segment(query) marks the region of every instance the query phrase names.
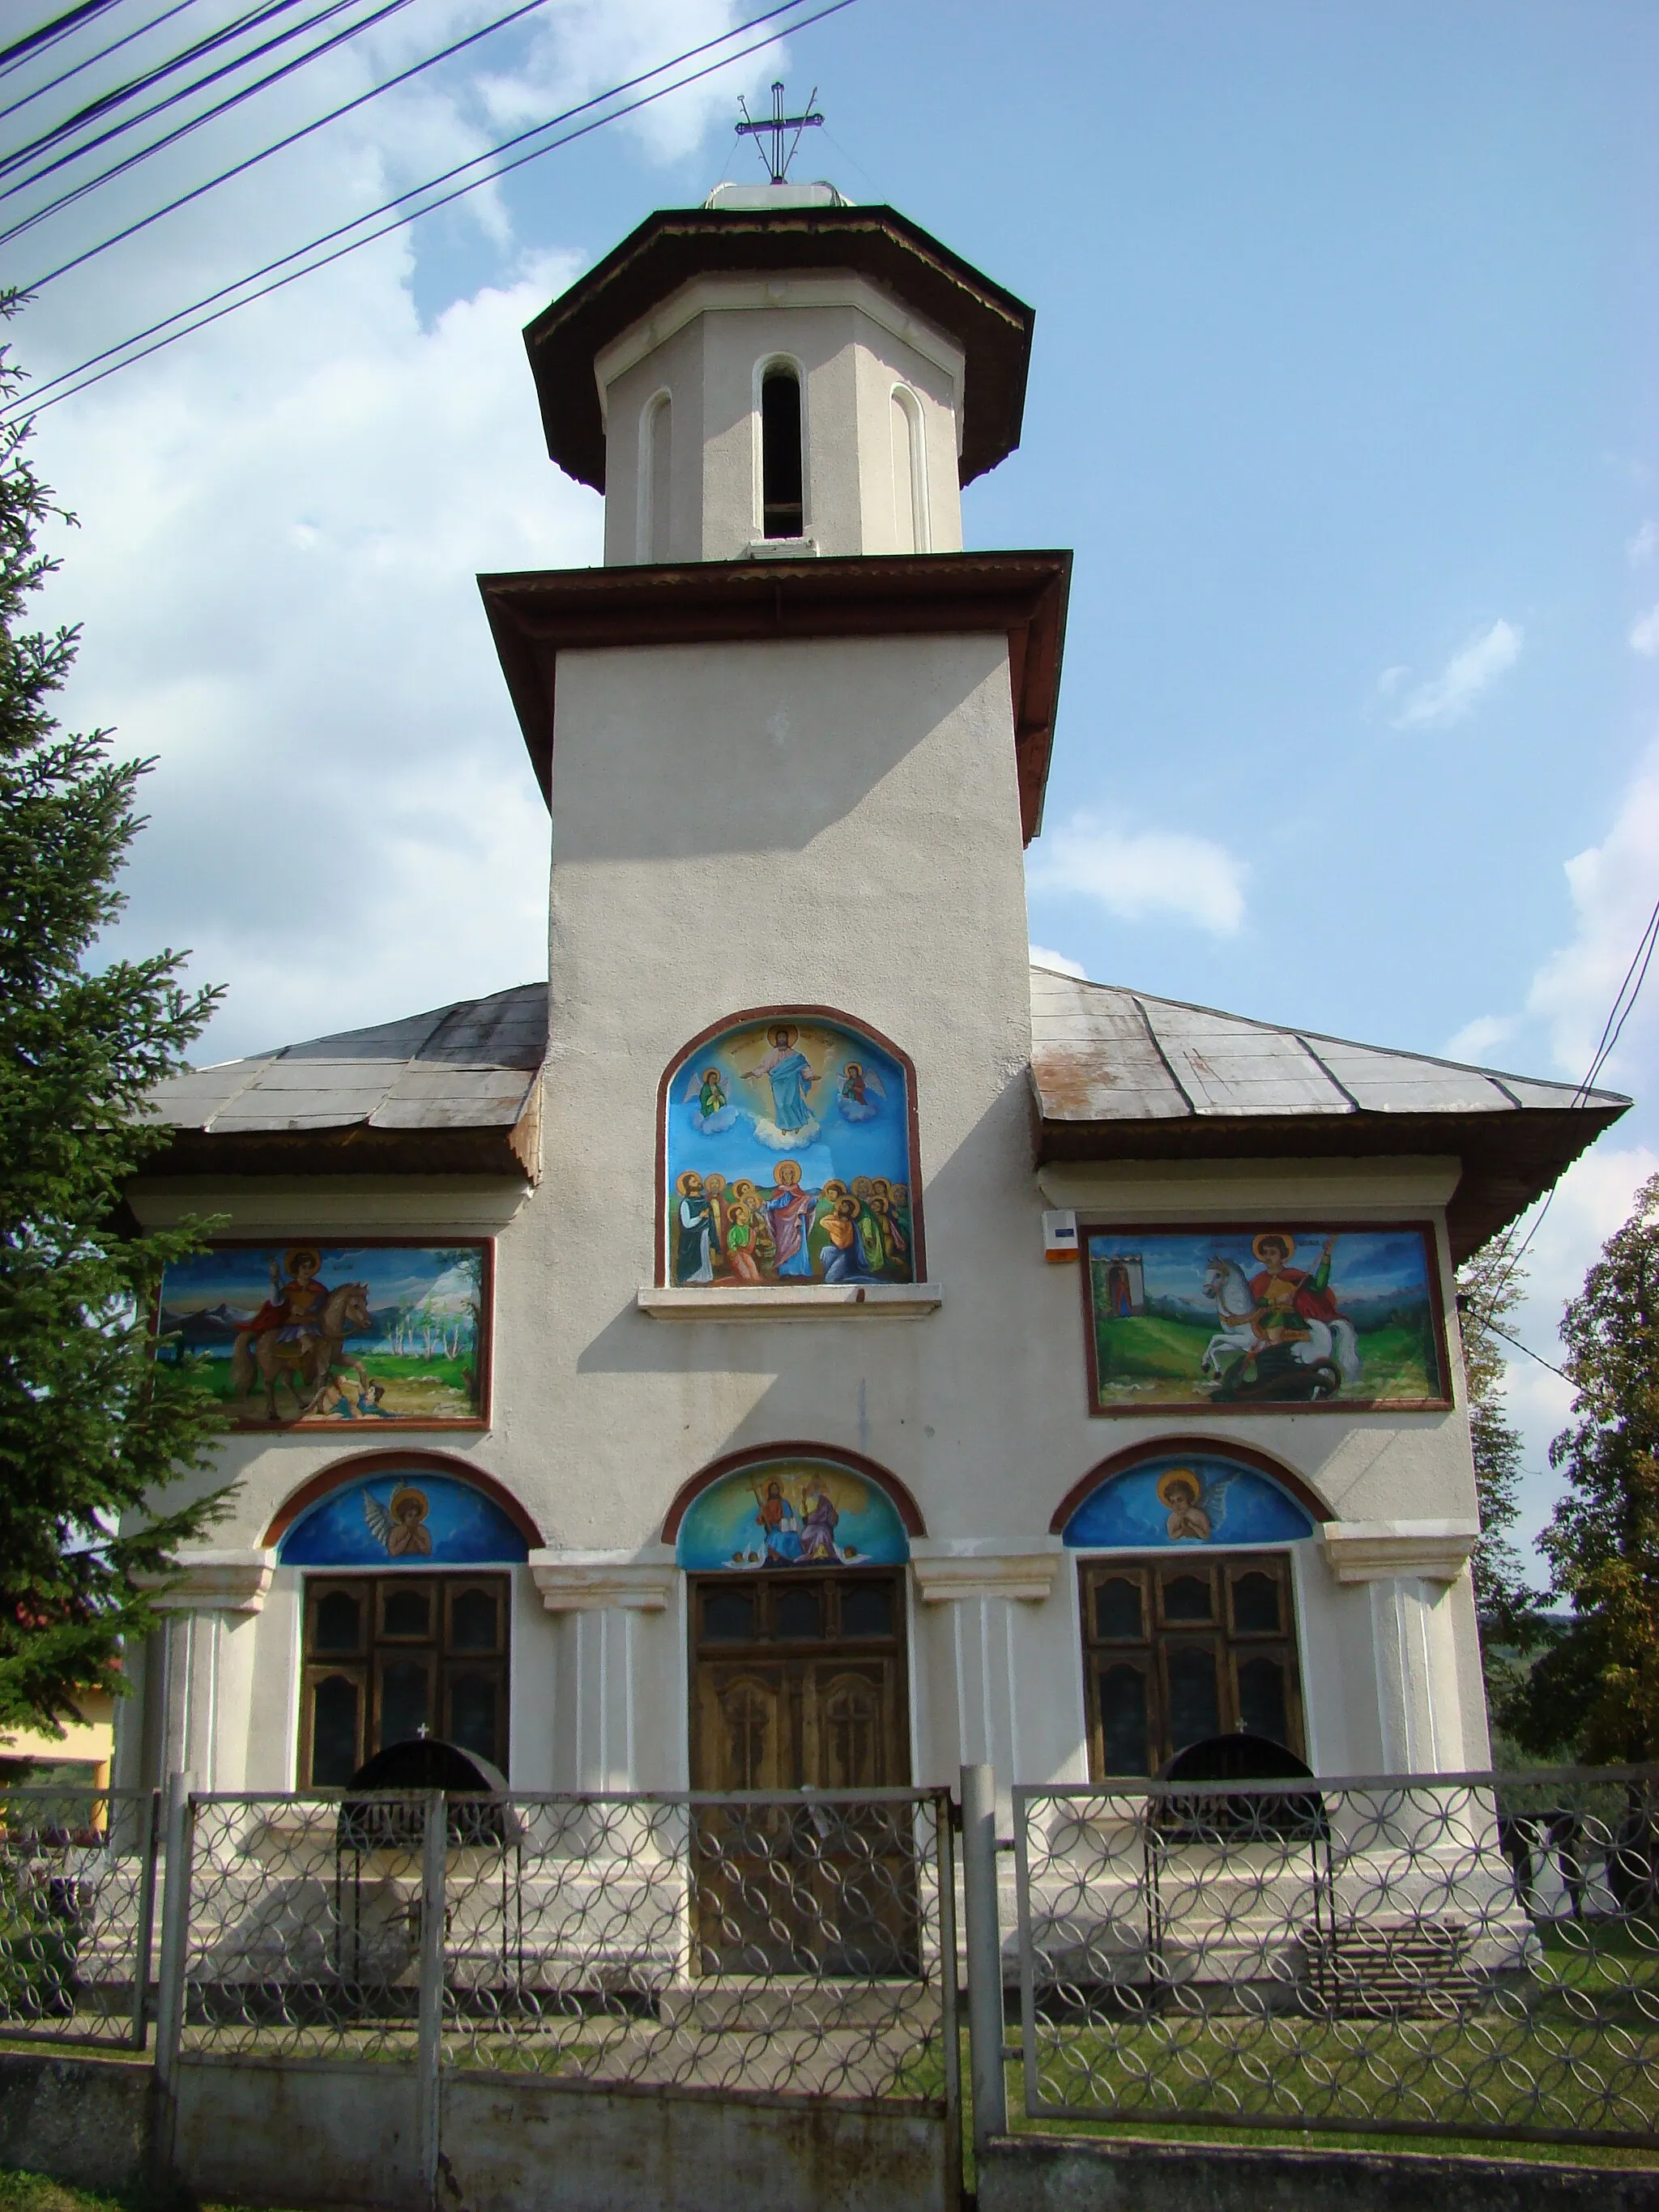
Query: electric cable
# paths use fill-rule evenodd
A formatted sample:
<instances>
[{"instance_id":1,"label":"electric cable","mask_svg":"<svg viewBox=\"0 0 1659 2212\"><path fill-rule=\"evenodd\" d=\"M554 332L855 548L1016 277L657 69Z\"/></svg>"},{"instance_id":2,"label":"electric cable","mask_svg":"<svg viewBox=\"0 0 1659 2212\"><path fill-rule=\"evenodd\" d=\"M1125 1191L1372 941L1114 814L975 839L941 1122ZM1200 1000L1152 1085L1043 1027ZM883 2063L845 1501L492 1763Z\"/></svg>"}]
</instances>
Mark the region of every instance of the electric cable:
<instances>
[{"instance_id":1,"label":"electric cable","mask_svg":"<svg viewBox=\"0 0 1659 2212\"><path fill-rule=\"evenodd\" d=\"M44 286L140 232L154 223L348 113L547 3L547 0L520 0L521 3L505 15L437 52L180 195L27 285L16 288L21 294L38 293ZM173 132L167 143L175 143L210 118L204 116ZM24 224L0 234L2 245L30 226Z\"/></svg>"},{"instance_id":2,"label":"electric cable","mask_svg":"<svg viewBox=\"0 0 1659 2212\"><path fill-rule=\"evenodd\" d=\"M172 54L138 76L112 87L0 158L0 172L9 171L98 121L103 116L172 76L300 4L301 0L261 0L261 4L247 9L217 31ZM208 78L170 95L175 100L213 79ZM259 48L238 58L241 62L257 58ZM77 152L89 151L103 141L94 138ZM306 26L296 26L282 36L296 37ZM130 118L122 127L130 128L145 117ZM335 0L333 13L348 0Z\"/></svg>"},{"instance_id":3,"label":"electric cable","mask_svg":"<svg viewBox=\"0 0 1659 2212\"><path fill-rule=\"evenodd\" d=\"M705 65L645 94L465 183L423 206L410 209L404 205L501 155L698 57L787 15L794 18L784 29L805 28L854 3L854 0L836 0L802 18L793 13L808 0L781 0L781 3L741 24L520 133L271 262L65 371L0 411L0 420L27 418L85 390L128 366L319 269L556 149L772 45L779 34L776 29L736 52L720 55ZM389 222L280 277L273 273L398 209L404 210ZM268 275L274 280L240 299L228 298ZM84 373L105 361L111 364L90 377ZM199 312L220 301L228 301L209 315Z\"/></svg>"},{"instance_id":4,"label":"electric cable","mask_svg":"<svg viewBox=\"0 0 1659 2212\"><path fill-rule=\"evenodd\" d=\"M46 50L70 35L82 24L117 4L118 0L81 0L81 3L0 49L0 75L9 73L36 52Z\"/></svg>"},{"instance_id":5,"label":"electric cable","mask_svg":"<svg viewBox=\"0 0 1659 2212\"><path fill-rule=\"evenodd\" d=\"M17 112L150 32L195 3L195 0L173 0L173 4L164 9L162 13L38 86L0 110L0 119Z\"/></svg>"},{"instance_id":6,"label":"electric cable","mask_svg":"<svg viewBox=\"0 0 1659 2212\"><path fill-rule=\"evenodd\" d=\"M258 94L411 3L410 0L383 0L381 4L368 15L194 117L92 178L82 181L0 234L0 243L9 242L114 178L119 176ZM72 149L28 178L0 191L0 198L10 197L134 125L130 121L115 127L87 147ZM225 64L192 86L177 91L148 112L152 114L240 68L253 55ZM314 17L257 51L262 53L342 11L353 0L331 0L331 4Z\"/></svg>"}]
</instances>

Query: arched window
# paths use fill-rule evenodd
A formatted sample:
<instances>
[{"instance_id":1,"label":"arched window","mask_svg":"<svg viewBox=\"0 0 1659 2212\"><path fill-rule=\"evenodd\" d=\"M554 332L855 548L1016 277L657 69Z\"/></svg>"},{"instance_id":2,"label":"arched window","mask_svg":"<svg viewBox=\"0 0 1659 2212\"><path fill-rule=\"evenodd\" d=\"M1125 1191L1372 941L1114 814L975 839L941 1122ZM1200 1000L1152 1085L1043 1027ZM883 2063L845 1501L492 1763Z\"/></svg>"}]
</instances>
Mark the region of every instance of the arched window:
<instances>
[{"instance_id":1,"label":"arched window","mask_svg":"<svg viewBox=\"0 0 1659 2212\"><path fill-rule=\"evenodd\" d=\"M902 385L892 391L890 423L893 459L895 549L899 552L925 553L930 550L921 413L915 394Z\"/></svg>"},{"instance_id":2,"label":"arched window","mask_svg":"<svg viewBox=\"0 0 1659 2212\"><path fill-rule=\"evenodd\" d=\"M665 391L654 394L647 403L642 416L639 477L639 556L643 562L663 562L671 559L672 490L672 399Z\"/></svg>"},{"instance_id":3,"label":"arched window","mask_svg":"<svg viewBox=\"0 0 1659 2212\"><path fill-rule=\"evenodd\" d=\"M763 370L761 386L762 501L763 535L768 539L799 538L804 532L804 474L801 394L798 372L787 362L775 362Z\"/></svg>"},{"instance_id":4,"label":"arched window","mask_svg":"<svg viewBox=\"0 0 1659 2212\"><path fill-rule=\"evenodd\" d=\"M1295 1577L1289 1546L1312 1538L1315 1522L1302 1498L1262 1465L1212 1446L1125 1455L1065 1501L1062 1534L1066 1547L1094 1555L1079 1560L1079 1605L1092 1776L1157 1774L1182 1752L1223 1736L1252 1738L1306 1756L1295 1623Z\"/></svg>"},{"instance_id":5,"label":"arched window","mask_svg":"<svg viewBox=\"0 0 1659 2212\"><path fill-rule=\"evenodd\" d=\"M810 1009L751 1014L693 1042L668 1069L662 1092L664 1211L660 1281L670 1286L908 1283L924 1279L915 1146L913 1072L896 1048L830 1013Z\"/></svg>"}]
</instances>

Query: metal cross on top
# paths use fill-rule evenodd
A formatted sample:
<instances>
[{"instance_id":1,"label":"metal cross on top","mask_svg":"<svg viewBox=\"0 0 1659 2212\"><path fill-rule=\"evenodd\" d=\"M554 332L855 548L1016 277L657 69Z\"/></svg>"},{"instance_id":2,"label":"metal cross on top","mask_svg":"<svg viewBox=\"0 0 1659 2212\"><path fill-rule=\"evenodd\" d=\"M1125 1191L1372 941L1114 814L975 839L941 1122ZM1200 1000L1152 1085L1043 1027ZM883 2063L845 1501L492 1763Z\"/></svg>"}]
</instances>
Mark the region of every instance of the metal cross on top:
<instances>
[{"instance_id":1,"label":"metal cross on top","mask_svg":"<svg viewBox=\"0 0 1659 2212\"><path fill-rule=\"evenodd\" d=\"M804 128L823 125L823 115L812 110L817 87L809 96L805 113L793 117L785 114L784 82L775 80L772 86L773 112L770 117L757 120L750 118L744 97L738 96L744 119L734 127L737 136L750 135L756 138L757 152L767 167L772 185L786 183L788 171ZM762 137L769 134L772 143L769 156L760 143ZM784 139L793 131L794 135L785 153Z\"/></svg>"}]
</instances>

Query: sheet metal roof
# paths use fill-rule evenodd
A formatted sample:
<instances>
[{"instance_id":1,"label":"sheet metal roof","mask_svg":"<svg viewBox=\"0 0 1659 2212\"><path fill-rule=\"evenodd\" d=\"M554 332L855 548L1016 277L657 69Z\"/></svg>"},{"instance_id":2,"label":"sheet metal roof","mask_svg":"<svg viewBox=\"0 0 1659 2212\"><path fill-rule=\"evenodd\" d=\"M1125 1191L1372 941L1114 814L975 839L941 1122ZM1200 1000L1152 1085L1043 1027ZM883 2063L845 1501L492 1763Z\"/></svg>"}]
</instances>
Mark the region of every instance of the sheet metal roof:
<instances>
[{"instance_id":1,"label":"sheet metal roof","mask_svg":"<svg viewBox=\"0 0 1659 2212\"><path fill-rule=\"evenodd\" d=\"M303 1042L175 1077L152 1094L157 1113L179 1133L158 1167L167 1172L374 1171L379 1169L534 1174L537 1082L547 1047L547 986L538 982L391 1023Z\"/></svg>"},{"instance_id":2,"label":"sheet metal roof","mask_svg":"<svg viewBox=\"0 0 1659 2212\"><path fill-rule=\"evenodd\" d=\"M1032 969L1033 1070L1041 1103L1045 1160L1427 1154L1461 1156L1464 1172L1448 1216L1459 1257L1475 1249L1542 1193L1596 1136L1630 1107L1626 1097L1343 1040Z\"/></svg>"},{"instance_id":3,"label":"sheet metal roof","mask_svg":"<svg viewBox=\"0 0 1659 2212\"><path fill-rule=\"evenodd\" d=\"M1045 1161L1427 1155L1461 1157L1464 1171L1448 1213L1455 1253L1463 1257L1528 1205L1631 1103L1622 1097L1366 1045L1032 969L1033 1071L1042 1111L1041 1156ZM177 1077L154 1093L156 1110L177 1133L155 1170L166 1173L462 1172L537 1174L538 1077L548 1048L547 986L538 982L394 1022L304 1042Z\"/></svg>"}]
</instances>

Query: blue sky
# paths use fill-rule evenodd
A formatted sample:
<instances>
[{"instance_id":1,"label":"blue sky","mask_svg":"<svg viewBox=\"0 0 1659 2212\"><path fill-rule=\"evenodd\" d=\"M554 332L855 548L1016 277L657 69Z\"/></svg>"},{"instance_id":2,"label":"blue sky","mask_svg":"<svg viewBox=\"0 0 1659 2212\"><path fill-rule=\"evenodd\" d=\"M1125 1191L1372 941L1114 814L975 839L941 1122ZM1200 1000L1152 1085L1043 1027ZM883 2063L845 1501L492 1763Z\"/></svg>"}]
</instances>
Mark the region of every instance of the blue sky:
<instances>
[{"instance_id":1,"label":"blue sky","mask_svg":"<svg viewBox=\"0 0 1659 2212\"><path fill-rule=\"evenodd\" d=\"M1060 4L860 0L731 74L591 137L40 417L39 460L82 518L52 610L87 627L70 709L157 757L125 933L194 948L198 972L232 986L204 1058L376 1020L542 973L546 826L476 605L474 570L596 560L599 505L545 461L517 328L642 216L759 167L729 136L737 90L817 87L828 121L797 167L904 210L1036 306L1036 340L1023 450L966 496L969 543L1077 549L1064 691L1044 836L1031 853L1033 939L1096 977L1376 1042L1577 1077L1659 884L1659 298L1655 286L1659 13L1632 4ZM551 0L530 21L46 289L15 334L36 374L48 374L406 185L740 18L727 0ZM5 249L15 281L495 14L503 0L415 0L386 26ZM1547 1358L1559 1304L1659 1156L1645 1103L1570 1181L1539 1238L1525 1334ZM1543 1445L1567 1402L1553 1377L1529 1364L1514 1380L1543 1512ZM1659 986L1606 1079L1642 1096L1659 1048Z\"/></svg>"}]
</instances>

